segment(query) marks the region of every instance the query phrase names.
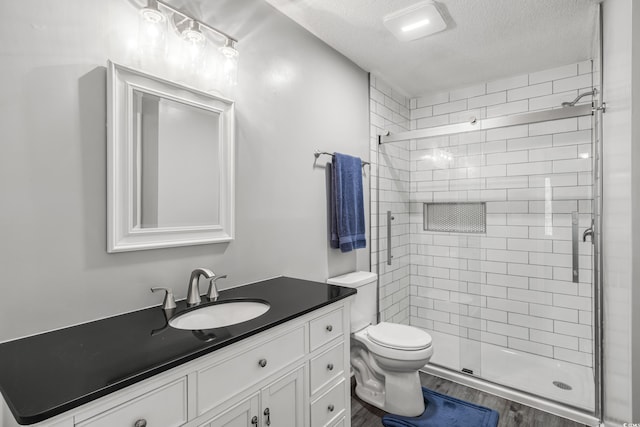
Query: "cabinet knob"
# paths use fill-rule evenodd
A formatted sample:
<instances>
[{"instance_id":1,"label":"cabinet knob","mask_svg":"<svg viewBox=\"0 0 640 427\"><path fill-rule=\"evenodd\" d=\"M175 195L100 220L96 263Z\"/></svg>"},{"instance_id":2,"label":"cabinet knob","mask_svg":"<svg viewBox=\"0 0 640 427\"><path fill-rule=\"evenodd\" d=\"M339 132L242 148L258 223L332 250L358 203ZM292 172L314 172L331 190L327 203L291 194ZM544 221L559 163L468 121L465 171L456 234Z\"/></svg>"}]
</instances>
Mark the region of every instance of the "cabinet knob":
<instances>
[{"instance_id":1,"label":"cabinet knob","mask_svg":"<svg viewBox=\"0 0 640 427\"><path fill-rule=\"evenodd\" d=\"M327 331L330 332L334 329L333 328L332 325L327 325L326 328Z\"/></svg>"},{"instance_id":2,"label":"cabinet knob","mask_svg":"<svg viewBox=\"0 0 640 427\"><path fill-rule=\"evenodd\" d=\"M333 404L329 404L328 407L329 412L333 412L335 408Z\"/></svg>"},{"instance_id":3,"label":"cabinet knob","mask_svg":"<svg viewBox=\"0 0 640 427\"><path fill-rule=\"evenodd\" d=\"M327 366L327 370L332 371L334 369L334 365L331 363L330 362Z\"/></svg>"},{"instance_id":4,"label":"cabinet knob","mask_svg":"<svg viewBox=\"0 0 640 427\"><path fill-rule=\"evenodd\" d=\"M147 421L144 419L139 419L134 423L134 427L146 427L147 425Z\"/></svg>"},{"instance_id":5,"label":"cabinet knob","mask_svg":"<svg viewBox=\"0 0 640 427\"><path fill-rule=\"evenodd\" d=\"M265 359L260 359L258 363L260 367L264 367L263 368L267 365L267 360Z\"/></svg>"},{"instance_id":6,"label":"cabinet knob","mask_svg":"<svg viewBox=\"0 0 640 427\"><path fill-rule=\"evenodd\" d=\"M253 425L257 425L258 423L258 418L257 416L253 416L251 420L251 424Z\"/></svg>"}]
</instances>

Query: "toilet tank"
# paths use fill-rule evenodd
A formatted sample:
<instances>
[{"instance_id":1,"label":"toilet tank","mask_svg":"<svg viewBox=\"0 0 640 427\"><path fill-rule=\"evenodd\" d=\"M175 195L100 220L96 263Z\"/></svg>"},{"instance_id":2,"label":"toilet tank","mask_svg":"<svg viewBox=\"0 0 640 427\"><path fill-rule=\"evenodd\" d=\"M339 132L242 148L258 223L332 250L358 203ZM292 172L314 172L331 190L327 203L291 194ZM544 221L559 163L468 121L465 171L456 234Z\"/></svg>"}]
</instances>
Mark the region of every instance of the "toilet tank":
<instances>
[{"instance_id":1,"label":"toilet tank","mask_svg":"<svg viewBox=\"0 0 640 427\"><path fill-rule=\"evenodd\" d=\"M362 329L368 325L377 323L377 274L372 272L358 271L327 279L327 283L357 289L357 293L351 305L351 333Z\"/></svg>"}]
</instances>

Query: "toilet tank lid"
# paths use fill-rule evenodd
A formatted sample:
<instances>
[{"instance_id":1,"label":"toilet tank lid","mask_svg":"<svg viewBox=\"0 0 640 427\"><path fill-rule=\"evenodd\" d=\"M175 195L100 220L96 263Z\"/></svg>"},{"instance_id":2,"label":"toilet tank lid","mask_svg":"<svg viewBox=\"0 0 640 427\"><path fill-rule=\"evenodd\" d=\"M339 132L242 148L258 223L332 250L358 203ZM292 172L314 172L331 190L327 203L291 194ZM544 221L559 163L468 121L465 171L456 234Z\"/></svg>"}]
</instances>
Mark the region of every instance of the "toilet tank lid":
<instances>
[{"instance_id":1,"label":"toilet tank lid","mask_svg":"<svg viewBox=\"0 0 640 427\"><path fill-rule=\"evenodd\" d=\"M357 271L334 277L327 279L327 283L330 284L354 288L360 287L360 286L374 282L377 278L377 274L372 272L362 271Z\"/></svg>"}]
</instances>

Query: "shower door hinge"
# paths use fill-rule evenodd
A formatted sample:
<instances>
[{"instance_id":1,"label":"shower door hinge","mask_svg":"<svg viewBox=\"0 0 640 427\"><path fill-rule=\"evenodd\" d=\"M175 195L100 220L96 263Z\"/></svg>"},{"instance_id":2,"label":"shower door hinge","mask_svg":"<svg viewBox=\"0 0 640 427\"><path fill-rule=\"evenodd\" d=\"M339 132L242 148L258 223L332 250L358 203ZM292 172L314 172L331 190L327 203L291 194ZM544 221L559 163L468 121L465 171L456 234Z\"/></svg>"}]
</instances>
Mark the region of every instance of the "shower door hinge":
<instances>
[{"instance_id":1,"label":"shower door hinge","mask_svg":"<svg viewBox=\"0 0 640 427\"><path fill-rule=\"evenodd\" d=\"M602 102L601 106L597 107L594 107L592 111L594 112L601 111L603 112L601 113L606 113L606 102Z\"/></svg>"}]
</instances>

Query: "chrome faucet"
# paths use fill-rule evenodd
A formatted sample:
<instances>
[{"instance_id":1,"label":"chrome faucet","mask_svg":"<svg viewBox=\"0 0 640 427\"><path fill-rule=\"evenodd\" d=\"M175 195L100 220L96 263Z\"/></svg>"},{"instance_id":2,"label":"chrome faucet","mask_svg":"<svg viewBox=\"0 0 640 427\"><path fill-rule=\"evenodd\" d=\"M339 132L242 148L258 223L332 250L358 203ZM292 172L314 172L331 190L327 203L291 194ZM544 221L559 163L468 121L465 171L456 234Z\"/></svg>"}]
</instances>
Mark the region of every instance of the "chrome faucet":
<instances>
[{"instance_id":1,"label":"chrome faucet","mask_svg":"<svg viewBox=\"0 0 640 427\"><path fill-rule=\"evenodd\" d=\"M199 279L201 275L208 279L212 279L216 276L211 270L204 268L197 268L191 272L188 288L187 301L187 305L191 306L199 304L201 300L199 288Z\"/></svg>"},{"instance_id":2,"label":"chrome faucet","mask_svg":"<svg viewBox=\"0 0 640 427\"><path fill-rule=\"evenodd\" d=\"M223 275L217 276L211 279L210 278L210 283L209 288L207 294L208 299L211 301L215 301L217 300L219 296L219 292L217 288L217 280L225 278L227 278L227 274Z\"/></svg>"}]
</instances>

